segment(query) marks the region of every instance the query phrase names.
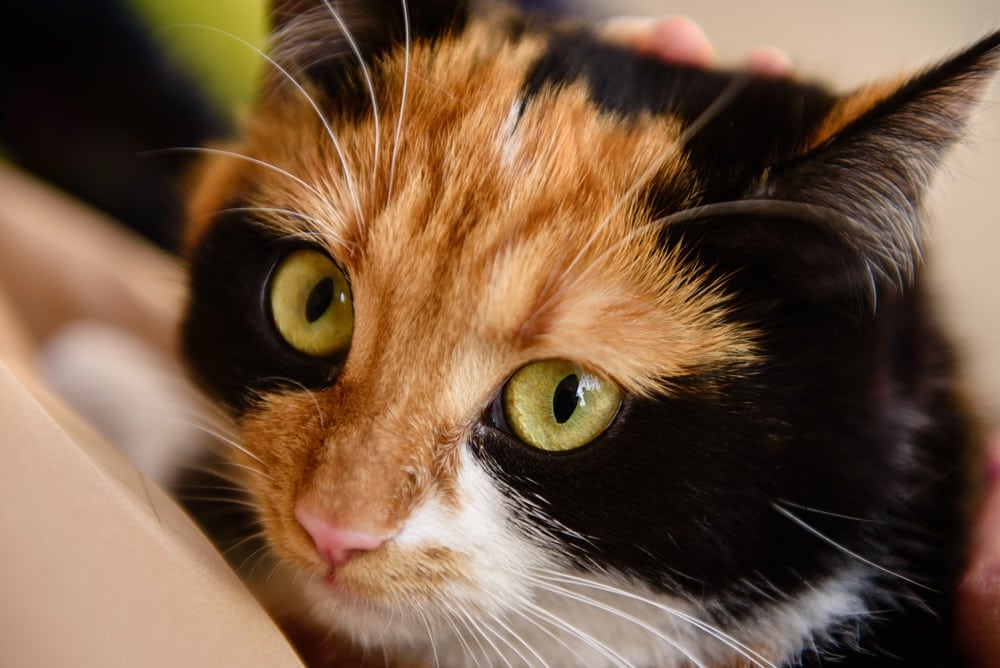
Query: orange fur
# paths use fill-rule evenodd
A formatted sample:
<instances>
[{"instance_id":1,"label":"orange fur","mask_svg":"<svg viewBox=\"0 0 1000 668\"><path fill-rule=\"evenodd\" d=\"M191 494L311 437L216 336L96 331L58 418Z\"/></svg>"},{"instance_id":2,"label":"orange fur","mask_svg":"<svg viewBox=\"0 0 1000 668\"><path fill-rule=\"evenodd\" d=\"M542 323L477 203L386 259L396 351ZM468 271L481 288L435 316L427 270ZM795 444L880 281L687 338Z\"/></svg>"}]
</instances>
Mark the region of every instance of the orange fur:
<instances>
[{"instance_id":1,"label":"orange fur","mask_svg":"<svg viewBox=\"0 0 1000 668\"><path fill-rule=\"evenodd\" d=\"M244 205L261 207L259 222L285 235L307 234L323 244L351 277L356 326L350 353L335 387L318 392L269 394L244 422L244 442L270 476L250 475L268 533L282 555L315 572L324 567L292 513L297 501L313 505L334 520L389 538L415 507L432 494L455 506L456 450L507 378L525 363L544 358L568 358L612 379L628 392L644 395L670 391L670 379L753 362L755 332L725 321L722 291L700 279L677 253L665 255L657 248L658 229L633 195L655 173L695 201L699 191L678 145L679 123L669 118L646 116L627 124L598 112L581 86L541 92L516 125L504 123L519 95L525 69L545 46L539 37L511 44L475 23L460 40L414 47L400 145L393 146L403 68L399 52L380 64L390 92L381 102L381 154L375 155L374 121L332 122L352 183L343 174L341 159L314 110L294 87L275 87L250 121L241 153L289 172L288 177L252 161L215 156L193 205L191 241L198 240L211 213L237 196ZM394 549L363 556L344 567L343 577L370 597L404 598L425 593L440 574L461 578L461 559L444 549L410 555ZM390 154L398 151L394 181L388 183ZM395 572L390 584L376 573ZM292 209L302 216L273 212Z\"/></svg>"},{"instance_id":2,"label":"orange fur","mask_svg":"<svg viewBox=\"0 0 1000 668\"><path fill-rule=\"evenodd\" d=\"M827 116L806 143L805 151L812 150L831 138L836 136L848 126L898 90L905 81L904 77L877 82L864 86L853 92L839 98Z\"/></svg>"}]
</instances>

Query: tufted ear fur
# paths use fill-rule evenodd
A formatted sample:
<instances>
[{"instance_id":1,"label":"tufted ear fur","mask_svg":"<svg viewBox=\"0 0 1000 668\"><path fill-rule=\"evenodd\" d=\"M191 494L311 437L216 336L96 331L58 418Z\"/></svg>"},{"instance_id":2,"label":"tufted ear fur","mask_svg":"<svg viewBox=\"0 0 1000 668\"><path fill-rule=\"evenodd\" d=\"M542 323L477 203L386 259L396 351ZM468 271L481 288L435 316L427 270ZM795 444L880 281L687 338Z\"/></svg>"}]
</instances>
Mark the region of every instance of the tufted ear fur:
<instances>
[{"instance_id":1,"label":"tufted ear fur","mask_svg":"<svg viewBox=\"0 0 1000 668\"><path fill-rule=\"evenodd\" d=\"M1000 64L1000 32L994 32L962 53L900 84L873 86L842 98L806 145L805 154L770 176L759 196L772 199L805 203L828 212L834 235L862 257L860 263L855 262L854 282L860 279L877 292L902 289L910 283L920 262L922 241L921 206L928 185L948 149L962 138L968 119Z\"/></svg>"},{"instance_id":2,"label":"tufted ear fur","mask_svg":"<svg viewBox=\"0 0 1000 668\"><path fill-rule=\"evenodd\" d=\"M381 54L395 47L403 46L408 38L413 42L438 39L463 27L469 15L468 1L463 0L273 0L270 10L272 29L271 56L277 64L297 76L302 75L325 89L335 92L338 82L348 81L359 66L358 56L353 51L352 40L366 62L373 62Z\"/></svg>"}]
</instances>

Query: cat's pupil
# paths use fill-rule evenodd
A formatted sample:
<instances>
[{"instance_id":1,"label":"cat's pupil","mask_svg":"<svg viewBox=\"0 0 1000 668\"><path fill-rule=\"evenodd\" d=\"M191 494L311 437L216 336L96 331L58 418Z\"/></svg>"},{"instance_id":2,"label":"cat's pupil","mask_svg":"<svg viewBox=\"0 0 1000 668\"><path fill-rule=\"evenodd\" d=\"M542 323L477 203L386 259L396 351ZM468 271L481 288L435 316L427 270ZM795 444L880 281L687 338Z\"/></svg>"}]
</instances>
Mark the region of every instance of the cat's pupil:
<instances>
[{"instance_id":1,"label":"cat's pupil","mask_svg":"<svg viewBox=\"0 0 1000 668\"><path fill-rule=\"evenodd\" d=\"M560 381L555 390L553 397L553 414L557 423L562 424L566 423L572 416L576 409L578 402L578 395L579 379L577 375L571 374Z\"/></svg>"},{"instance_id":2,"label":"cat's pupil","mask_svg":"<svg viewBox=\"0 0 1000 668\"><path fill-rule=\"evenodd\" d=\"M330 277L325 277L315 284L307 298L306 305L306 318L309 323L313 323L319 319L327 310L333 301L334 291L334 280Z\"/></svg>"}]
</instances>

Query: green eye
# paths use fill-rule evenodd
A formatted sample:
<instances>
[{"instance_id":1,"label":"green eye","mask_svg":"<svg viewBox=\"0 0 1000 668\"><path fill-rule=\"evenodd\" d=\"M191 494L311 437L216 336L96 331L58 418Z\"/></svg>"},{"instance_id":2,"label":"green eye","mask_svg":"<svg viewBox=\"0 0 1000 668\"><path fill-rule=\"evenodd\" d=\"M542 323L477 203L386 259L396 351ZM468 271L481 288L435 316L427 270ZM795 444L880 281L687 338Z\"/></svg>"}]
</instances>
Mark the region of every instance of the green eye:
<instances>
[{"instance_id":1,"label":"green eye","mask_svg":"<svg viewBox=\"0 0 1000 668\"><path fill-rule=\"evenodd\" d=\"M353 330L353 308L349 287L345 276L329 257L320 252L312 250L298 250L285 257L276 268L271 279L269 299L273 321L281 337L296 350L309 356L325 357L345 350L350 342Z\"/></svg>"},{"instance_id":2,"label":"green eye","mask_svg":"<svg viewBox=\"0 0 1000 668\"><path fill-rule=\"evenodd\" d=\"M516 436L528 444L545 451L562 451L574 449L589 443L605 431L617 413L622 399L621 391L612 383L583 369L578 365L562 360L549 360L530 364L522 368L511 377L502 391L502 407L507 424Z\"/></svg>"}]
</instances>

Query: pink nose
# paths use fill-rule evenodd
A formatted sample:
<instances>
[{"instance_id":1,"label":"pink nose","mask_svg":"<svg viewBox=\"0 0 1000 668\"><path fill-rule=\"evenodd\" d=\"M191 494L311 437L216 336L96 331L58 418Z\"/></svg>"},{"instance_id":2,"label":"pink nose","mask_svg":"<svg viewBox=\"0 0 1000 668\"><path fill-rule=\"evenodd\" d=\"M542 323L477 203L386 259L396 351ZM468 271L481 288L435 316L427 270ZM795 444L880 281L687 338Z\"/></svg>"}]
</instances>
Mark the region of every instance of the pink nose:
<instances>
[{"instance_id":1,"label":"pink nose","mask_svg":"<svg viewBox=\"0 0 1000 668\"><path fill-rule=\"evenodd\" d=\"M337 568L345 564L358 553L376 549L383 544L384 540L370 534L342 529L326 519L299 505L295 511L295 518L311 537L318 553L332 568Z\"/></svg>"}]
</instances>

